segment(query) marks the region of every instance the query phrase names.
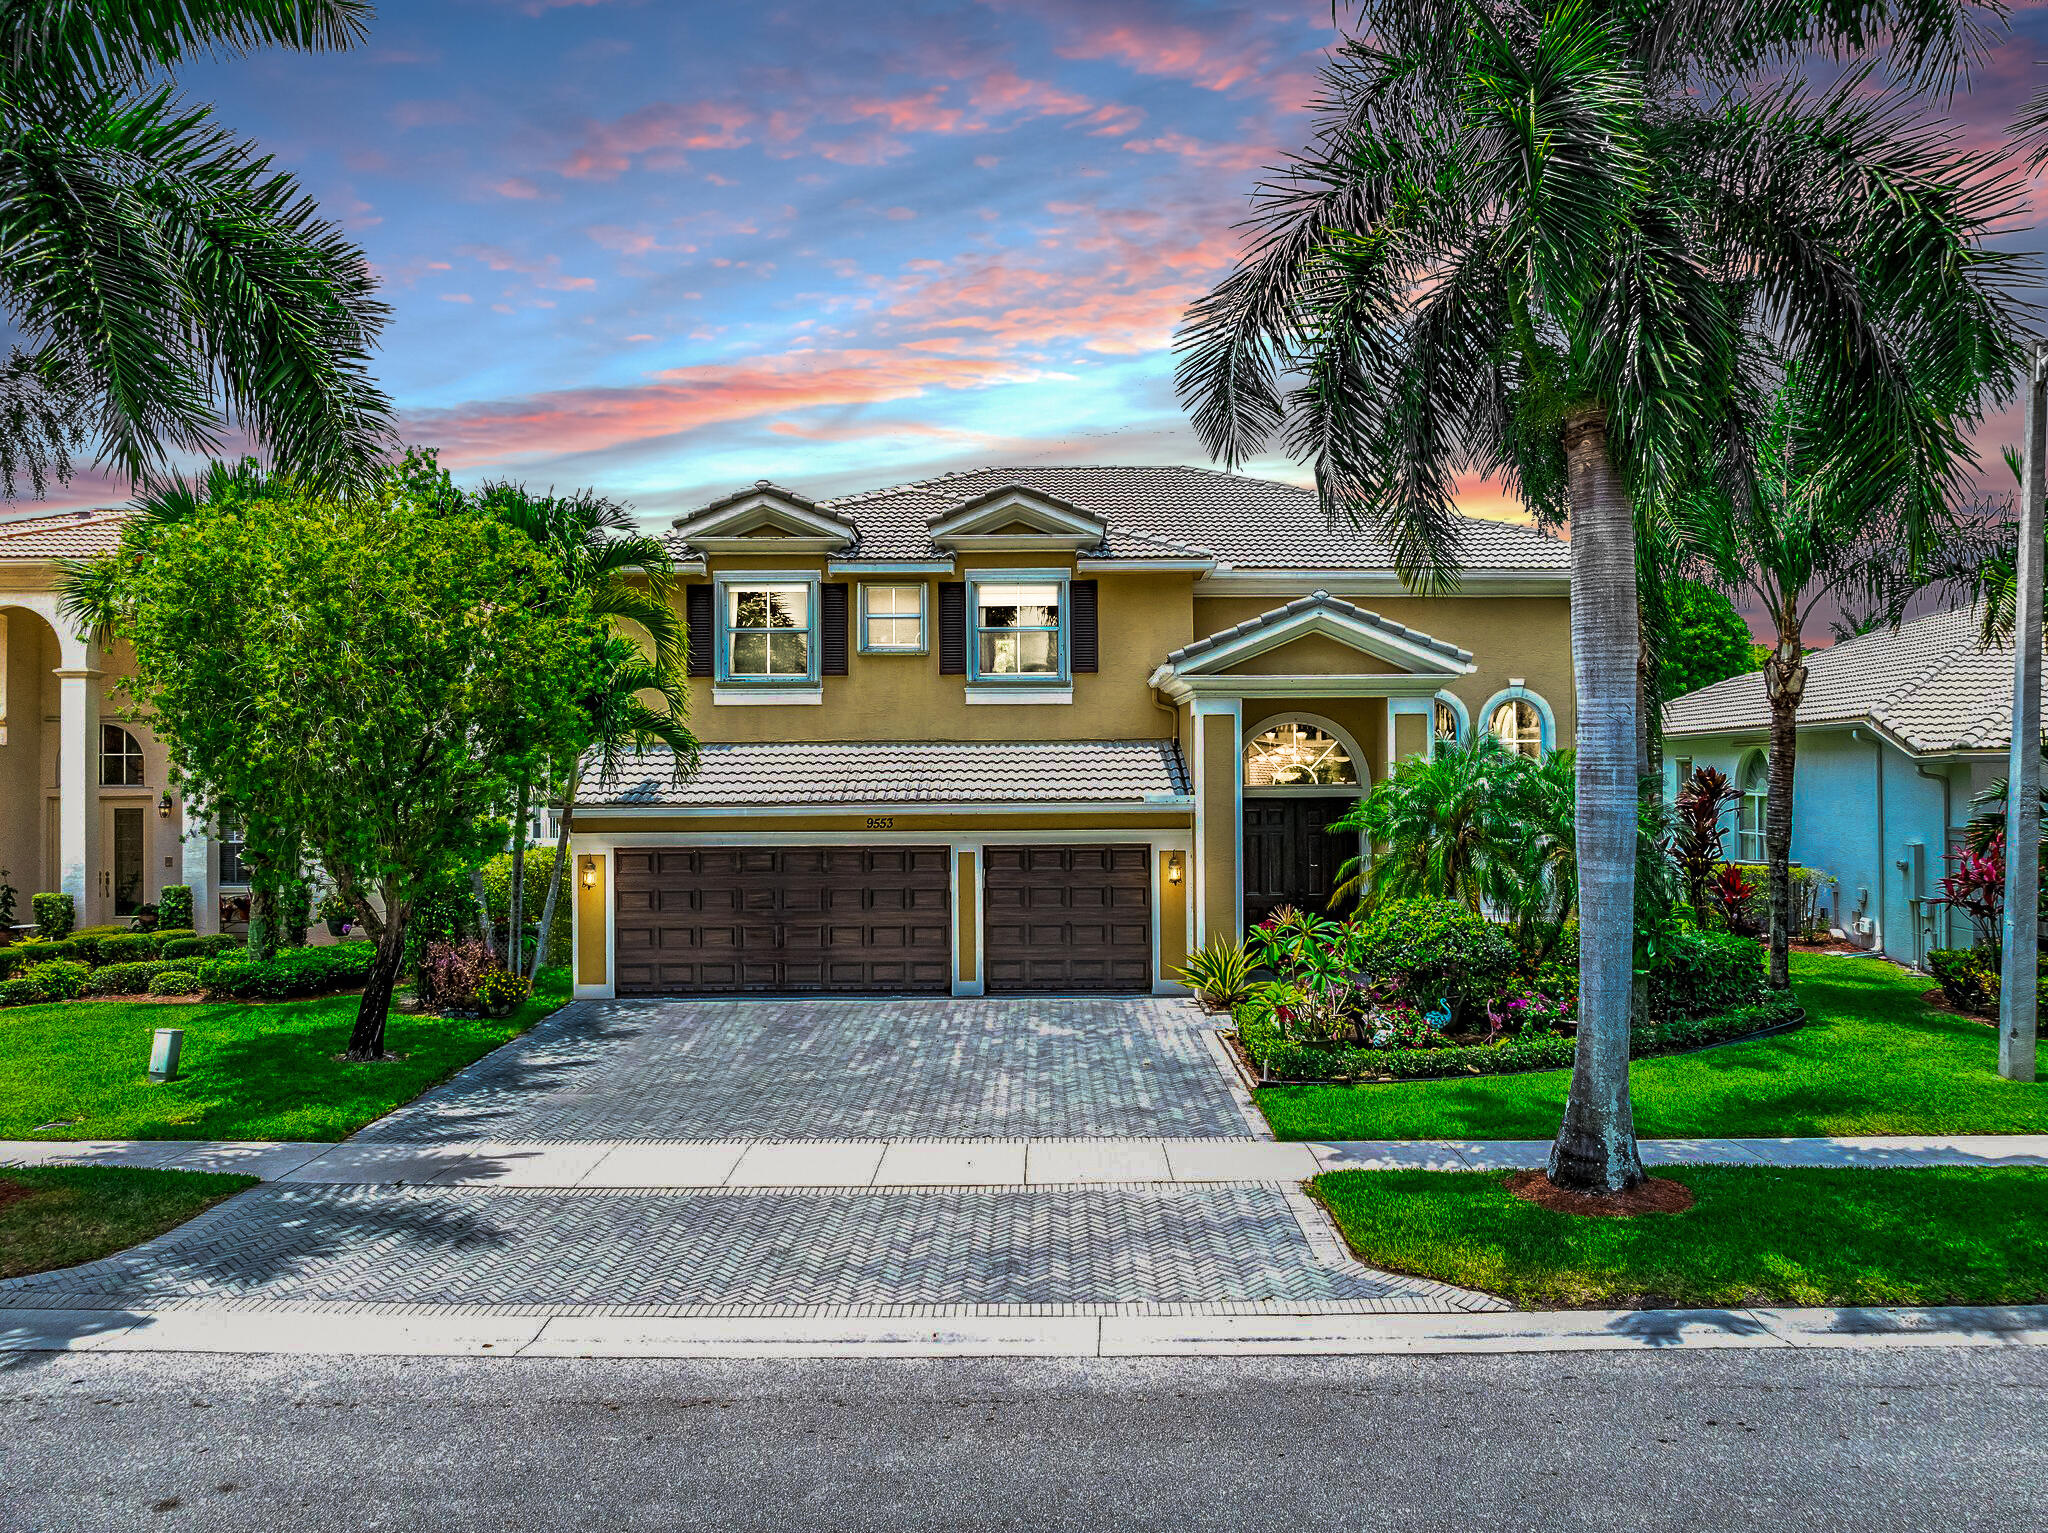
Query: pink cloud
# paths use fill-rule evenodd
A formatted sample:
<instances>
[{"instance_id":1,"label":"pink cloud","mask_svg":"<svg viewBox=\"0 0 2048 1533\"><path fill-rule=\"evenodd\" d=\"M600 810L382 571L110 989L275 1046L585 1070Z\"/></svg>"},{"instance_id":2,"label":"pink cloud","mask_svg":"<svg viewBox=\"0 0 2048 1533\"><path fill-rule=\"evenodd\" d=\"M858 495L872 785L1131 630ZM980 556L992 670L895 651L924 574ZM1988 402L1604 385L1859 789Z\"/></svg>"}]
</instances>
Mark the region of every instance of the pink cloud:
<instances>
[{"instance_id":1,"label":"pink cloud","mask_svg":"<svg viewBox=\"0 0 2048 1533\"><path fill-rule=\"evenodd\" d=\"M686 152L740 147L748 142L748 129L756 125L757 115L751 107L737 102L660 102L605 124L587 123L582 143L557 170L569 178L610 180L627 170L636 157L667 155L671 166L680 165Z\"/></svg>"},{"instance_id":2,"label":"pink cloud","mask_svg":"<svg viewBox=\"0 0 2048 1533\"><path fill-rule=\"evenodd\" d=\"M513 200L533 200L542 197L541 189L532 182L520 177L508 177L491 185L488 189L501 197Z\"/></svg>"},{"instance_id":3,"label":"pink cloud","mask_svg":"<svg viewBox=\"0 0 2048 1533\"><path fill-rule=\"evenodd\" d=\"M457 247L457 254L480 262L492 271L510 271L528 277L539 287L557 290L588 290L597 286L594 278L563 275L559 270L560 257L551 254L539 261L523 258L498 246L483 244L469 244Z\"/></svg>"}]
</instances>

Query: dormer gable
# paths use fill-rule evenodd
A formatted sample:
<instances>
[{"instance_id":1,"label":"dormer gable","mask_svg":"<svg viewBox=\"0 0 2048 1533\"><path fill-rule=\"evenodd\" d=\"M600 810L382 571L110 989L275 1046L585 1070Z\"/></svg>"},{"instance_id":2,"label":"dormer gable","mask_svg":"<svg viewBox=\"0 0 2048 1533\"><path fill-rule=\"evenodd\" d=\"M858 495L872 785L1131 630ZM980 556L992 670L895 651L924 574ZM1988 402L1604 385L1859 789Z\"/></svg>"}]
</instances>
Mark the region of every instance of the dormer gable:
<instances>
[{"instance_id":1,"label":"dormer gable","mask_svg":"<svg viewBox=\"0 0 2048 1533\"><path fill-rule=\"evenodd\" d=\"M858 534L853 524L803 495L763 480L674 521L676 535L691 548L704 553L785 551L795 553L842 553L851 548Z\"/></svg>"},{"instance_id":2,"label":"dormer gable","mask_svg":"<svg viewBox=\"0 0 2048 1533\"><path fill-rule=\"evenodd\" d=\"M1205 690L1225 693L1273 686L1277 680L1311 679L1337 693L1346 690L1344 679L1350 677L1378 691L1427 694L1449 681L1474 672L1472 653L1319 590L1310 595L1171 652L1150 678L1150 684L1176 700Z\"/></svg>"},{"instance_id":3,"label":"dormer gable","mask_svg":"<svg viewBox=\"0 0 2048 1533\"><path fill-rule=\"evenodd\" d=\"M1019 484L992 490L931 521L928 525L933 544L951 550L1002 551L1060 550L1078 552L1099 546L1106 532L1104 519L1047 493Z\"/></svg>"}]
</instances>

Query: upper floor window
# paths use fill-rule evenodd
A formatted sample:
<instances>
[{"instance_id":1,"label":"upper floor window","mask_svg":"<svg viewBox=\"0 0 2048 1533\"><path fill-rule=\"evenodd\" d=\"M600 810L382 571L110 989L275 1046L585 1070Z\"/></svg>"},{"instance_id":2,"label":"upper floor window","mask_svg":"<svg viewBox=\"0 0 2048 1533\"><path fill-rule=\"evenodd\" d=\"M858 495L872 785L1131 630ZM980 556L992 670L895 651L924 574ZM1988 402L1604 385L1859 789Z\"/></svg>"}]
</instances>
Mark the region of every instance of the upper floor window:
<instances>
[{"instance_id":1,"label":"upper floor window","mask_svg":"<svg viewBox=\"0 0 2048 1533\"><path fill-rule=\"evenodd\" d=\"M1057 678L1064 674L1064 650L1062 630L1062 586L1057 582L1042 581L1020 582L987 581L974 584L972 610L976 675L981 678Z\"/></svg>"},{"instance_id":2,"label":"upper floor window","mask_svg":"<svg viewBox=\"0 0 2048 1533\"><path fill-rule=\"evenodd\" d=\"M1303 723L1289 721L1263 731L1246 748L1244 784L1246 788L1354 786L1360 783L1356 767L1343 743L1325 730Z\"/></svg>"},{"instance_id":3,"label":"upper floor window","mask_svg":"<svg viewBox=\"0 0 2048 1533\"><path fill-rule=\"evenodd\" d=\"M813 676L813 591L809 583L736 583L725 585L725 675L732 680L802 682Z\"/></svg>"},{"instance_id":4,"label":"upper floor window","mask_svg":"<svg viewBox=\"0 0 2048 1533\"><path fill-rule=\"evenodd\" d=\"M1489 721L1490 730L1508 750L1533 758L1541 756L1544 746L1542 717L1535 704L1523 698L1509 698L1496 706Z\"/></svg>"},{"instance_id":5,"label":"upper floor window","mask_svg":"<svg viewBox=\"0 0 2048 1533\"><path fill-rule=\"evenodd\" d=\"M925 649L925 586L921 584L863 584L860 588L861 596L860 641L862 649L869 652L922 653Z\"/></svg>"},{"instance_id":6,"label":"upper floor window","mask_svg":"<svg viewBox=\"0 0 2048 1533\"><path fill-rule=\"evenodd\" d=\"M246 834L239 825L223 821L218 827L219 853L218 882L224 886L249 885L252 881L251 871L246 859Z\"/></svg>"},{"instance_id":7,"label":"upper floor window","mask_svg":"<svg viewBox=\"0 0 2048 1533\"><path fill-rule=\"evenodd\" d=\"M143 751L133 735L119 725L103 724L100 760L100 781L103 786L118 787L137 787L145 784Z\"/></svg>"}]
</instances>

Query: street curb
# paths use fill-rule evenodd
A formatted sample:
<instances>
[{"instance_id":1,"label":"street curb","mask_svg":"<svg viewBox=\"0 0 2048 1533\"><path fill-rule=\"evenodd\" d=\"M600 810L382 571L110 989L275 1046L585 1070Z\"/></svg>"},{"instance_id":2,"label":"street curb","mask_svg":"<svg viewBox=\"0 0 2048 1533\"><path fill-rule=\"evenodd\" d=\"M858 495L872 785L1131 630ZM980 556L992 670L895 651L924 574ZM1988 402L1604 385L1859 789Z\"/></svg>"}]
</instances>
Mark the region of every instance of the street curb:
<instances>
[{"instance_id":1,"label":"street curb","mask_svg":"<svg viewBox=\"0 0 2048 1533\"><path fill-rule=\"evenodd\" d=\"M697 1317L582 1315L541 1317L467 1308L442 1314L416 1306L387 1312L270 1312L217 1308L151 1311L0 1309L0 1353L201 1353L282 1355L612 1358L887 1358L1473 1355L1596 1351L1749 1350L1886 1350L1907 1347L2048 1346L2048 1306L1524 1312L1468 1314L997 1315L972 1313L882 1317L753 1316Z\"/></svg>"}]
</instances>

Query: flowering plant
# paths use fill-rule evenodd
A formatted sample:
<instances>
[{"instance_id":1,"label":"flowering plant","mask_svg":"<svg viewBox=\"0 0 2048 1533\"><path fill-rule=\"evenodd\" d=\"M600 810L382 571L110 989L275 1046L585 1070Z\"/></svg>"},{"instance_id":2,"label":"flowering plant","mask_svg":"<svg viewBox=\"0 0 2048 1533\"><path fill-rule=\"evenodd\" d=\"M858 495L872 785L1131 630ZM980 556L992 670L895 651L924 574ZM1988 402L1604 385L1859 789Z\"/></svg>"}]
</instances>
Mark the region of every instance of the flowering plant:
<instances>
[{"instance_id":1,"label":"flowering plant","mask_svg":"<svg viewBox=\"0 0 2048 1533\"><path fill-rule=\"evenodd\" d=\"M1509 1037L1521 1038L1542 1035L1561 1035L1575 1030L1576 1021L1570 1001L1541 991L1532 990L1511 994L1487 1004L1486 1012L1489 1025L1488 1044L1503 1041Z\"/></svg>"}]
</instances>

